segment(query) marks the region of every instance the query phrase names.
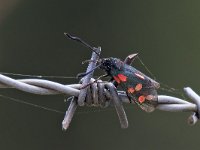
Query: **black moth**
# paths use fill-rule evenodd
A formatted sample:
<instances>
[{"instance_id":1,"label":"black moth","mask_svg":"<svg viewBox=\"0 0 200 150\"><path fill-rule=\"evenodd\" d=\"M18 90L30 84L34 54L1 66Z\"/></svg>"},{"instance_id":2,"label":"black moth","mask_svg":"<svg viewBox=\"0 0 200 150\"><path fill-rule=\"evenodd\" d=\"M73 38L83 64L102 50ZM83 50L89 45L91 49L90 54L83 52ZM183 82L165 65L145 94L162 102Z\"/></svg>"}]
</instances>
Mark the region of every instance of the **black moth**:
<instances>
[{"instance_id":1,"label":"black moth","mask_svg":"<svg viewBox=\"0 0 200 150\"><path fill-rule=\"evenodd\" d=\"M144 110L147 112L152 112L155 108L157 105L158 98L157 97L157 90L160 86L160 84L154 80L144 74L135 68L131 66L124 63L124 62L117 58L109 57L111 58L102 58L97 61L97 67L91 71L83 74L80 76L84 76L90 73L95 69L99 68L105 71L106 72L106 76L110 76L111 80L115 80L118 84L126 93L130 101L130 102L134 102ZM96 52L94 47L92 47L81 39L77 37L76 37L69 35L71 34L65 33L66 36L71 39L79 42L90 48L93 51L99 56L100 55ZM138 55L133 53L134 57Z\"/></svg>"}]
</instances>

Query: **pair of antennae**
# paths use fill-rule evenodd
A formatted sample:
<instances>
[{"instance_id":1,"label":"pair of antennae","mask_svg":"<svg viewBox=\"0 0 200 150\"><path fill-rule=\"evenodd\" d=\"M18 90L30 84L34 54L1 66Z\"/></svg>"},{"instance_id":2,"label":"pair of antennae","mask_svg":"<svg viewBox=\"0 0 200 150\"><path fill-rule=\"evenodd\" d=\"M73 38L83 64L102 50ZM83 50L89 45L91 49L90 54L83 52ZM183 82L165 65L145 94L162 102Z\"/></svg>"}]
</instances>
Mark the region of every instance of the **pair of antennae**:
<instances>
[{"instance_id":1,"label":"pair of antennae","mask_svg":"<svg viewBox=\"0 0 200 150\"><path fill-rule=\"evenodd\" d=\"M99 56L101 55L95 51L96 48L91 46L80 38L78 37L73 36L68 33L64 33L65 36L72 40L74 40L81 43L90 49L94 52Z\"/></svg>"}]
</instances>

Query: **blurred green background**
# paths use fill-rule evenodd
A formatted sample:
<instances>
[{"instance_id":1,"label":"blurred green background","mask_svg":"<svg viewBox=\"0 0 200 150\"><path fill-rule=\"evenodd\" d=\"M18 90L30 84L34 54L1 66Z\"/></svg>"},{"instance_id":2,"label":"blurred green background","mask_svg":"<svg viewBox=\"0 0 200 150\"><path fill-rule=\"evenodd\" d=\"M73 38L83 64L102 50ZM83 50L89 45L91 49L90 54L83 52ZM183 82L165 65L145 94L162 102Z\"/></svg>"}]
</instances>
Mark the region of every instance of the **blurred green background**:
<instances>
[{"instance_id":1,"label":"blurred green background","mask_svg":"<svg viewBox=\"0 0 200 150\"><path fill-rule=\"evenodd\" d=\"M199 66L200 44L200 2L197 0L170 0L166 1L154 0L149 1L139 0L111 1L77 0L0 0L0 71L27 74L73 76L85 70L86 66L81 64L82 61L90 58L91 51L79 44L66 39L62 33L68 32L74 35L80 36L94 46L102 46L102 57L117 57L123 59L128 55L133 53L138 52L141 58L148 68L152 71L159 81L180 89L186 86L191 86L198 94L200 89L198 79L200 72ZM0 98L0 149L5 150L15 149L42 150L46 149L51 150L57 149L62 150L66 149L73 150L83 149L92 150L116 150L149 149L153 150L158 149L169 150L180 149L184 150L193 149L191 150L199 149L200 125L198 124L192 127L188 126L186 120L190 113L174 113L155 111L154 113L148 114L142 111L135 106L127 106L127 113L130 125L128 129L121 129L114 109L96 113L87 108L77 110L84 113L76 113L69 129L64 133L60 126L64 115L39 109ZM30 102L64 111L66 110L67 105L63 100L63 96L38 96L21 92L16 90L1 89L0 93L12 97L25 100ZM74 83L79 81L72 79L49 79L63 83Z\"/></svg>"}]
</instances>

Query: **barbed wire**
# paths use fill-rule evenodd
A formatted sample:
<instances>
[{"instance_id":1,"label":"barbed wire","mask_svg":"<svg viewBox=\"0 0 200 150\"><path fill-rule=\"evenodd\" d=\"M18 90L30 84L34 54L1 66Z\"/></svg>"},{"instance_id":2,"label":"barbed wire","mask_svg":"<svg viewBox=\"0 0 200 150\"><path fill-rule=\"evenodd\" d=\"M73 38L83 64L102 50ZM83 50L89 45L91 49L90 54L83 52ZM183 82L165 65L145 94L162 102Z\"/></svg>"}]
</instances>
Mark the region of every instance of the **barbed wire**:
<instances>
[{"instance_id":1,"label":"barbed wire","mask_svg":"<svg viewBox=\"0 0 200 150\"><path fill-rule=\"evenodd\" d=\"M127 96L125 91L117 91L117 90L113 83L105 81L100 80L96 80L92 78L92 73L82 78L79 84L71 84L65 85L60 83L47 80L43 79L14 79L5 75L0 74L0 88L14 88L26 92L39 95L49 95L62 94L69 95L71 100L67 111L66 111L64 119L62 123L62 127L65 131L69 126L77 107L80 106L93 106L97 107L98 106L103 108L107 107L112 104L115 108L119 118L120 123L122 128L128 128L128 120L124 109L122 103L131 103ZM188 124L193 125L199 120L200 108L200 99L199 95L194 92L190 87L188 87L183 89L185 93L191 101L191 102L184 100L183 99L165 95L158 95L158 103L156 109L164 111L177 112L193 112L188 118ZM91 61L89 64L86 72L91 71L96 65L95 61ZM131 64L133 56L129 55L124 62L128 64ZM98 56L94 51L92 54L91 60L97 60ZM96 52L100 53L101 49L99 46L96 50ZM85 88L81 88L87 85L89 85ZM93 84L87 84L91 82Z\"/></svg>"}]
</instances>

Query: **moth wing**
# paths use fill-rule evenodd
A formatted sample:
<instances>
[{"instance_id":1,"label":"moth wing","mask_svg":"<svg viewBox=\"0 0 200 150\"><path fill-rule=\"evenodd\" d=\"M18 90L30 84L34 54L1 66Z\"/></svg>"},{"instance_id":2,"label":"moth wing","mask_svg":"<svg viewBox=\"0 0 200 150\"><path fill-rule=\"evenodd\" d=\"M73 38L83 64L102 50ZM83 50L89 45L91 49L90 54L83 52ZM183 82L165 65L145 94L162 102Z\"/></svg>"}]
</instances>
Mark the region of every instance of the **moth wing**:
<instances>
[{"instance_id":1,"label":"moth wing","mask_svg":"<svg viewBox=\"0 0 200 150\"><path fill-rule=\"evenodd\" d=\"M140 107L145 111L147 112L151 112L154 111L157 105L158 101L157 94L157 90L159 87L159 83L158 83L152 79L142 73L138 70L131 66L125 64L123 69L122 72L118 72L117 76L113 76L116 77L115 82L116 80L121 87L121 88L126 91L127 95L128 96L130 100L132 100Z\"/></svg>"},{"instance_id":2,"label":"moth wing","mask_svg":"<svg viewBox=\"0 0 200 150\"><path fill-rule=\"evenodd\" d=\"M151 112L154 111L157 105L157 93L156 89L152 88L150 89L149 87L147 90L143 89L143 90L137 92L137 91L134 93L128 93L127 91L127 96L132 100L143 110L147 112ZM140 97L141 96L145 97L145 101L141 103L139 99Z\"/></svg>"}]
</instances>

